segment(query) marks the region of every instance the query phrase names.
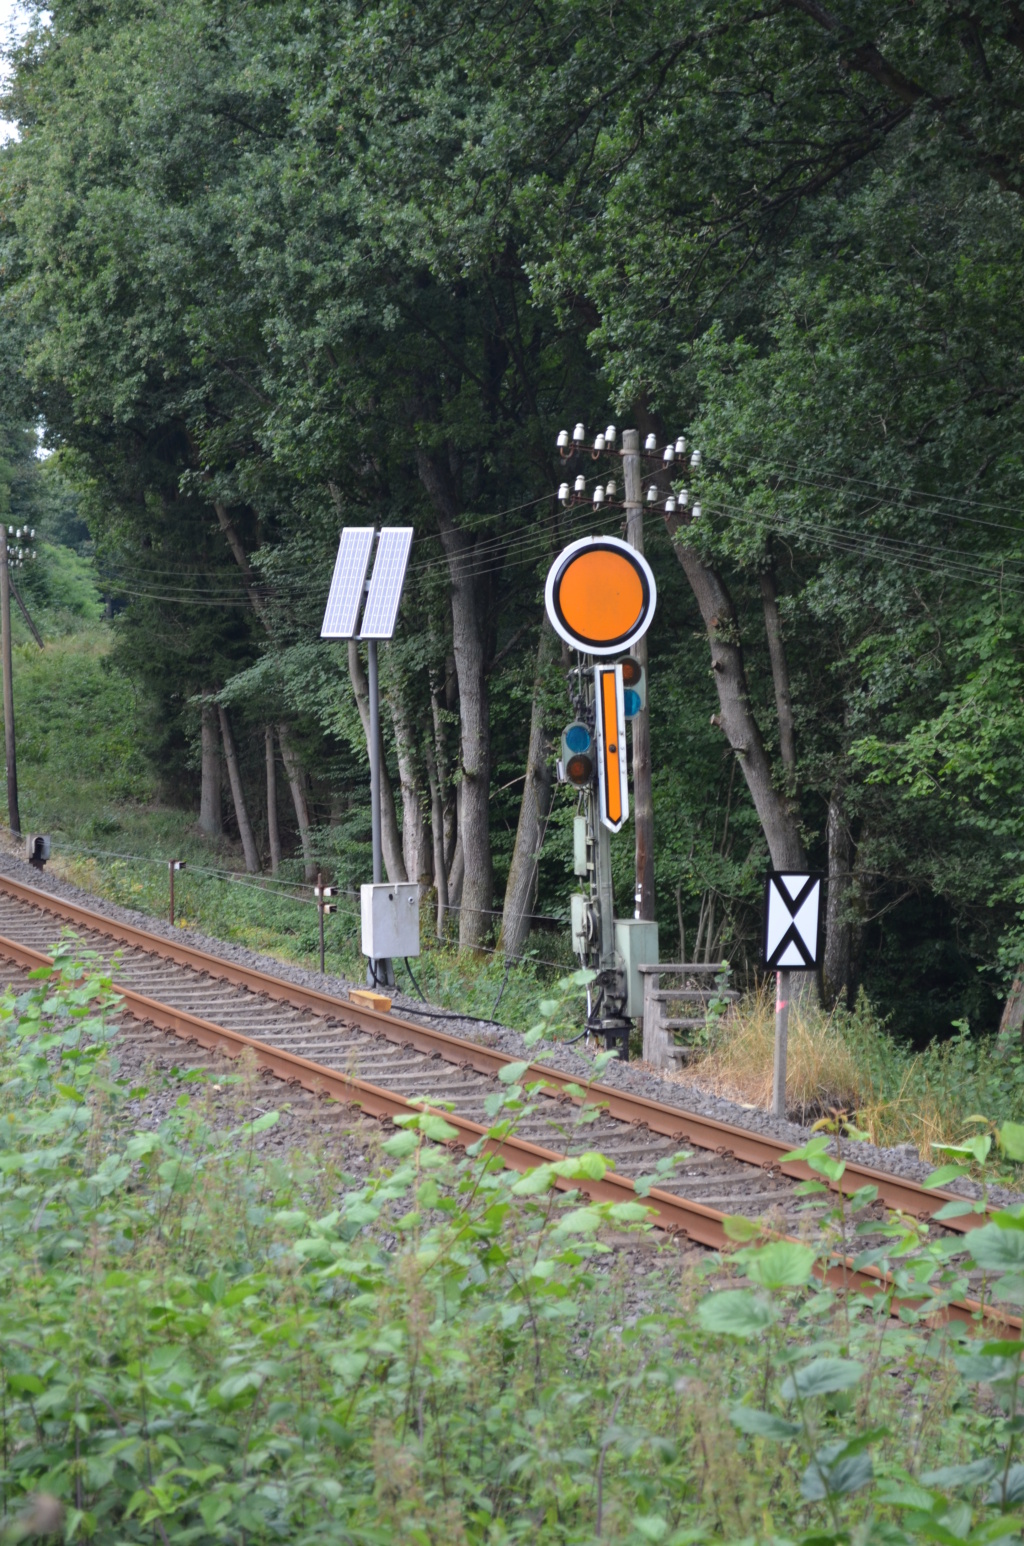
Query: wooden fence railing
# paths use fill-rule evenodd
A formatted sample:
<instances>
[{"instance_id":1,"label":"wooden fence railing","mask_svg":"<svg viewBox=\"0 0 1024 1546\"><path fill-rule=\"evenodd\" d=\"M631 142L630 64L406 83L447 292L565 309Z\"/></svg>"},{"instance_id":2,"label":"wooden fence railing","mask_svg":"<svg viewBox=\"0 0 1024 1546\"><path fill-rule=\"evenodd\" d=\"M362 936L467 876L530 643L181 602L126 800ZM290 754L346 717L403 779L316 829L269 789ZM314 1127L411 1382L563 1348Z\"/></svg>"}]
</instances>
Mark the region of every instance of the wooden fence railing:
<instances>
[{"instance_id":1,"label":"wooden fence railing","mask_svg":"<svg viewBox=\"0 0 1024 1546\"><path fill-rule=\"evenodd\" d=\"M684 1042L676 1042L675 1032L702 1029L706 1023L708 1005L712 999L738 999L738 992L717 988L713 978L726 969L725 963L660 963L655 965L641 965L639 969L644 981L643 1014L643 1059L658 1068L671 1068L691 1057L695 1049ZM697 1013L672 1014L671 1007L692 1007ZM662 986L665 976L681 979L676 985Z\"/></svg>"}]
</instances>

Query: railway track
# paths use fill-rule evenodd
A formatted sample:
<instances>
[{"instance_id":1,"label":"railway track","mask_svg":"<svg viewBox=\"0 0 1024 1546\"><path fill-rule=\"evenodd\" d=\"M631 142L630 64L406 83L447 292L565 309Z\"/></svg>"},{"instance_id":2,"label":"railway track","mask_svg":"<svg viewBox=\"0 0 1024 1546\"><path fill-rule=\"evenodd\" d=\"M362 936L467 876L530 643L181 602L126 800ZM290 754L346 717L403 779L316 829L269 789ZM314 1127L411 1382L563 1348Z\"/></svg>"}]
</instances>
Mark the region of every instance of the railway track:
<instances>
[{"instance_id":1,"label":"railway track","mask_svg":"<svg viewBox=\"0 0 1024 1546\"><path fill-rule=\"evenodd\" d=\"M0 873L0 956L27 970L46 963L60 928L66 928L108 968L133 1018L231 1056L251 1047L258 1069L386 1120L411 1110L413 1101L439 1100L462 1145L478 1142L491 1124L484 1105L502 1071L516 1060L502 1052L245 967L110 918ZM622 1201L635 1195L633 1181L679 1150L691 1151L672 1173L671 1188L654 1188L646 1199L658 1224L712 1249L727 1244L722 1219L733 1212L768 1219L775 1230L795 1234L804 1223L793 1182L812 1175L803 1163L783 1161L786 1143L597 1082L587 1086L585 1102L602 1108L596 1119L581 1125L578 1080L545 1064L530 1064L521 1082L542 1084L534 1109L505 1141L486 1140L510 1166L520 1169L595 1148L615 1167L600 1180L580 1184L594 1198ZM929 1219L951 1196L849 1161L841 1185L850 1192L868 1183L878 1187L878 1209L892 1208ZM943 1228L963 1232L985 1221L975 1214L944 1222ZM882 1274L871 1268L857 1275L864 1288L877 1288ZM849 1283L849 1266L837 1265L829 1273ZM968 1319L975 1307L966 1302L957 1313Z\"/></svg>"}]
</instances>

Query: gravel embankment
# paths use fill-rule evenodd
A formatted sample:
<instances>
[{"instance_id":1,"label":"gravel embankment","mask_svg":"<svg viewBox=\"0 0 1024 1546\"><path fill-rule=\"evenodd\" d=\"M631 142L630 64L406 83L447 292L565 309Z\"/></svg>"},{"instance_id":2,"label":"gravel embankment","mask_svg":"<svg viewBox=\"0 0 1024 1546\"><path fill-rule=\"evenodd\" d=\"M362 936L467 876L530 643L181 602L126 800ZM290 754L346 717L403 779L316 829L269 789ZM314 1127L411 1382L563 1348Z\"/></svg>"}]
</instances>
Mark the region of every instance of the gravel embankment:
<instances>
[{"instance_id":1,"label":"gravel embankment","mask_svg":"<svg viewBox=\"0 0 1024 1546\"><path fill-rule=\"evenodd\" d=\"M13 878L165 938L179 940L235 963L257 969L303 986L319 989L344 999L354 984L345 979L313 971L195 931L170 926L166 921L113 904L60 878L51 869L40 874L8 850L0 860L3 870ZM661 1102L678 1110L712 1118L781 1139L797 1147L807 1141L811 1129L710 1093L693 1084L666 1079L645 1065L613 1062L601 1076L603 1082ZM439 1013L436 1006L426 1005L401 993L394 994L394 1012L413 1019L422 1013L427 1023L461 1039L474 1040L517 1057L542 1058L585 1084L593 1075L593 1062L581 1048L543 1044L527 1049L521 1033L500 1024ZM933 1169L932 1163L923 1161L912 1144L882 1149L868 1144L844 1145L848 1157L873 1168L920 1181ZM953 1188L970 1197L978 1190L968 1182ZM1012 1201L1012 1194L1000 1190L992 1195L1000 1201Z\"/></svg>"}]
</instances>

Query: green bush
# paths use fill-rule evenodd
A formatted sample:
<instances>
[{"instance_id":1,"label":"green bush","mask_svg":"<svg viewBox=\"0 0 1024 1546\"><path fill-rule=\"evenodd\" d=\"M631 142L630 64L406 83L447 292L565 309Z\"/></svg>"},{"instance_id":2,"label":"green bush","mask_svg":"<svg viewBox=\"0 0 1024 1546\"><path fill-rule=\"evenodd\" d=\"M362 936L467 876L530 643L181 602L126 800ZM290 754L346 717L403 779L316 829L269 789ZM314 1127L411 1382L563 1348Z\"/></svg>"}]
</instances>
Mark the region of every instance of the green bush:
<instances>
[{"instance_id":1,"label":"green bush","mask_svg":"<svg viewBox=\"0 0 1024 1546\"><path fill-rule=\"evenodd\" d=\"M870 1261L894 1268L888 1292L872 1301L814 1277L828 1244L766 1237L759 1225L732 1219L735 1253L681 1269L671 1246L643 1271L607 1244L608 1231L637 1230L636 1250L650 1251L641 1202L594 1204L561 1187L603 1175L605 1162L593 1152L512 1177L477 1151L461 1157L443 1145L456 1134L437 1110L406 1115L363 1175L348 1175L327 1152L267 1161L256 1147L278 1114L217 1128L203 1077L187 1076L169 1116L153 1131L136 1131L135 1105L147 1092L119 1077L109 981L61 950L54 973L0 1004L0 1452L4 1539L46 1532L99 1543L174 1542L532 1543L659 1542L976 1543L1018 1539L1021 1345L934 1330L927 1319L964 1289L964 1270L920 1222L867 1219L871 1188L837 1207L821 1182L805 1183L806 1204L837 1247L870 1237ZM987 1292L1019 1300L1023 1209L1011 1209L973 1234L975 1260L1004 1274ZM531 1109L524 1063L508 1068L491 1117L502 1131ZM843 1169L820 1138L803 1155L828 1180ZM232 1075L241 1113L252 1111L248 1074ZM991 1141L957 1160L985 1162ZM1024 1130L1005 1133L1010 1159ZM666 1166L637 1189L666 1181ZM991 1393L976 1410L979 1382Z\"/></svg>"}]
</instances>

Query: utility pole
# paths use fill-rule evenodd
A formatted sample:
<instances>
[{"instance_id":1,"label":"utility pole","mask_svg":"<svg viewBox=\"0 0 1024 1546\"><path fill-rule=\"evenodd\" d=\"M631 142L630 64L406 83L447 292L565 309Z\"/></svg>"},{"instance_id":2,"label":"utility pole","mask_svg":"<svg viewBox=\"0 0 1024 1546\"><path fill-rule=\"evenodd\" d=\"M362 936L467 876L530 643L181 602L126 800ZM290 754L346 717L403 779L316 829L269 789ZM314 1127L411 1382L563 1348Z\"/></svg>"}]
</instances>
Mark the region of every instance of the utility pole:
<instances>
[{"instance_id":1,"label":"utility pole","mask_svg":"<svg viewBox=\"0 0 1024 1546\"><path fill-rule=\"evenodd\" d=\"M646 701L631 722L635 852L635 918L652 922L656 918L655 904L654 839L649 707ZM641 556L644 552L643 527L643 494L639 431L625 430L622 437L626 527L626 540ZM631 652L647 676L648 644L645 635L634 644Z\"/></svg>"},{"instance_id":2,"label":"utility pole","mask_svg":"<svg viewBox=\"0 0 1024 1546\"><path fill-rule=\"evenodd\" d=\"M2 653L4 726L8 809L10 831L19 838L21 834L17 784L14 709L10 599L11 595L7 525L0 520L0 649Z\"/></svg>"}]
</instances>

